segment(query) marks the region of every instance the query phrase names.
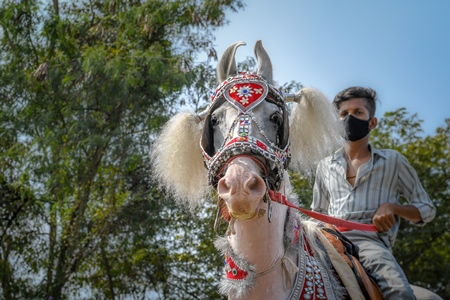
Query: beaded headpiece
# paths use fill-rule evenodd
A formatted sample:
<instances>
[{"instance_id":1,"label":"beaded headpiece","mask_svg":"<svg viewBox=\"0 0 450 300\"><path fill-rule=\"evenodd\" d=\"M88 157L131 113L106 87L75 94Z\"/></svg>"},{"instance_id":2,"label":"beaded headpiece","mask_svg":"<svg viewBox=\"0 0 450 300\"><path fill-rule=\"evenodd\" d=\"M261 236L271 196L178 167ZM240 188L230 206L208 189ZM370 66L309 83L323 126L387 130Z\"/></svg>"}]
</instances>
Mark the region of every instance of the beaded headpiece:
<instances>
[{"instance_id":1,"label":"beaded headpiece","mask_svg":"<svg viewBox=\"0 0 450 300\"><path fill-rule=\"evenodd\" d=\"M283 170L287 167L289 160L289 147L287 111L282 93L275 88L261 76L246 72L241 72L236 75L228 78L217 87L211 98L211 102L205 122L205 128L207 126L211 115L225 100L238 110L238 116L232 124L220 148L214 154L211 145L211 135L206 133L208 130L204 128L202 139L200 144L208 173L208 180L209 184L216 186L222 171L224 167L231 158L238 155L246 155L255 157L265 165L266 173L266 179L271 188L278 189L283 176ZM253 109L265 100L277 105L283 117L282 132L283 138L271 142L265 135L260 126L253 117ZM264 140L257 138L251 133L255 130L260 131ZM237 125L239 136L230 137Z\"/></svg>"}]
</instances>

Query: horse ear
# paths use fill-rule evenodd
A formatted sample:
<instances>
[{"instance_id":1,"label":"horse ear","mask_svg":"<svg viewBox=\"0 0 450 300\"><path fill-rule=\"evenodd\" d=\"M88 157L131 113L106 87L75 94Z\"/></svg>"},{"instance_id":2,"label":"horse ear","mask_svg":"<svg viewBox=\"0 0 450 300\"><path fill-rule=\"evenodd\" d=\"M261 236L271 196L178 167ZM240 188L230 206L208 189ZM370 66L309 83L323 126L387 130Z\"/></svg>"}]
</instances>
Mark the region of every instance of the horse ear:
<instances>
[{"instance_id":1,"label":"horse ear","mask_svg":"<svg viewBox=\"0 0 450 300\"><path fill-rule=\"evenodd\" d=\"M158 137L153 143L151 158L153 169L153 178L157 181L159 185L180 203L189 204L192 208L201 203L202 198L207 190L207 172L204 166L202 154L199 142L201 135L201 122L199 125L197 114L194 114L185 112L177 114L166 123Z\"/></svg>"},{"instance_id":2,"label":"horse ear","mask_svg":"<svg viewBox=\"0 0 450 300\"><path fill-rule=\"evenodd\" d=\"M263 47L262 44L261 40L258 40L255 45L254 51L258 64L258 69L257 74L263 76L268 82L272 84L273 83L273 79L272 74L273 73L271 61L268 54L267 53Z\"/></svg>"},{"instance_id":3,"label":"horse ear","mask_svg":"<svg viewBox=\"0 0 450 300\"><path fill-rule=\"evenodd\" d=\"M236 42L227 48L223 54L218 64L217 69L217 74L218 82L219 84L226 80L230 75L234 75L237 73L237 69L235 59L235 54L238 47L247 44L244 42Z\"/></svg>"},{"instance_id":4,"label":"horse ear","mask_svg":"<svg viewBox=\"0 0 450 300\"><path fill-rule=\"evenodd\" d=\"M313 175L315 171L317 164L321 159L329 155L339 147L343 146L342 139L345 128L343 124L339 119L336 109L323 93L313 88L305 88L295 95L295 98L299 99L298 104L293 107L290 120L290 139L291 143L290 147L291 159L290 167L295 171L308 175Z\"/></svg>"},{"instance_id":5,"label":"horse ear","mask_svg":"<svg viewBox=\"0 0 450 300\"><path fill-rule=\"evenodd\" d=\"M215 151L214 146L214 132L211 123L211 116L212 112L210 111L206 116L204 120L204 124L202 134L201 141L201 145L204 151L211 157L213 156Z\"/></svg>"},{"instance_id":6,"label":"horse ear","mask_svg":"<svg viewBox=\"0 0 450 300\"><path fill-rule=\"evenodd\" d=\"M282 149L284 149L289 141L289 113L286 108L287 107L283 107L282 111L283 113L283 125L279 128L278 133L279 140L280 144L279 147Z\"/></svg>"},{"instance_id":7,"label":"horse ear","mask_svg":"<svg viewBox=\"0 0 450 300\"><path fill-rule=\"evenodd\" d=\"M225 98L221 97L223 98L216 99L212 105L208 110L208 111L203 121L203 127L201 135L201 139L200 142L201 146L208 156L212 157L215 153L214 142L214 131L213 127L211 123L211 119L213 112L225 102Z\"/></svg>"}]
</instances>

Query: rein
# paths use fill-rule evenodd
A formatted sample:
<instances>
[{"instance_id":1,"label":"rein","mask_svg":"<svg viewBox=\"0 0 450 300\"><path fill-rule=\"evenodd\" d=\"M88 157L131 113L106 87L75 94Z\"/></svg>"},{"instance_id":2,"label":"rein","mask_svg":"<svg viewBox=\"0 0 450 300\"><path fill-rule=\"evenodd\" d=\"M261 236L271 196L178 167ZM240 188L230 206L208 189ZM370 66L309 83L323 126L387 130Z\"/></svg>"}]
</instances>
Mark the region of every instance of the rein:
<instances>
[{"instance_id":1,"label":"rein","mask_svg":"<svg viewBox=\"0 0 450 300\"><path fill-rule=\"evenodd\" d=\"M268 189L264 198L264 202L266 202L266 198L270 198L273 201L295 209L310 217L320 221L334 225L340 231L357 230L377 232L376 227L372 224L364 224L345 220L302 208L289 201L286 196L273 190ZM259 160L249 155L241 154L231 158L221 167L219 174L219 180L229 163L231 161L237 157L246 157L251 159L260 165L266 178L267 175L267 168ZM235 218L235 216L230 215L228 211L222 207L222 209L218 209L218 215L220 211L225 220L229 222L233 219L249 219L248 215L242 218ZM271 203L269 200L268 215L268 219L271 223ZM256 212L249 218L252 218L260 215L260 213Z\"/></svg>"},{"instance_id":2,"label":"rein","mask_svg":"<svg viewBox=\"0 0 450 300\"><path fill-rule=\"evenodd\" d=\"M340 232L351 230L357 230L377 232L377 230L375 226L371 224L364 224L345 220L337 218L327 215L313 211L308 210L297 206L288 200L286 196L278 192L272 190L268 190L267 195L272 201L282 204L297 210L310 217L323 222L328 223L335 226ZM225 207L220 205L223 200L220 199L218 203L218 207L215 225L213 226L217 232L218 218L221 214L227 222L234 222L235 218L229 213ZM270 203L269 203L269 214L271 214ZM255 213L255 216L260 216L260 213ZM269 223L272 216L269 215Z\"/></svg>"},{"instance_id":3,"label":"rein","mask_svg":"<svg viewBox=\"0 0 450 300\"><path fill-rule=\"evenodd\" d=\"M278 192L272 190L268 190L268 194L271 200L287 206L298 210L308 216L317 220L334 225L345 229L343 231L351 229L356 230L371 231L378 232L375 226L371 224L365 224L344 220L320 213L304 209L295 205L288 200L286 196Z\"/></svg>"}]
</instances>

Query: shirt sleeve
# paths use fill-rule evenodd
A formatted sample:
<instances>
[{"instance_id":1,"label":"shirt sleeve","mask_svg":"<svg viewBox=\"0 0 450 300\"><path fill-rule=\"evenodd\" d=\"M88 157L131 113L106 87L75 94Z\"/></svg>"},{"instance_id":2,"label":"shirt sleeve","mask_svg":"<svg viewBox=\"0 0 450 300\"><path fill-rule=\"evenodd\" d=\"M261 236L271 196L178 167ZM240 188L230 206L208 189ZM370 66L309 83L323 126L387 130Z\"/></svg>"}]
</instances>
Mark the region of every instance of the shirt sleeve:
<instances>
[{"instance_id":1,"label":"shirt sleeve","mask_svg":"<svg viewBox=\"0 0 450 300\"><path fill-rule=\"evenodd\" d=\"M328 214L329 200L329 193L326 187L325 183L326 165L324 160L319 162L316 172L315 180L313 190L313 201L311 205L311 209L324 214Z\"/></svg>"},{"instance_id":2,"label":"shirt sleeve","mask_svg":"<svg viewBox=\"0 0 450 300\"><path fill-rule=\"evenodd\" d=\"M417 173L413 167L409 163L405 157L401 154L401 161L399 175L399 189L400 193L409 203L414 206L419 210L422 220L416 223L412 222L410 223L417 226L423 226L434 219L436 213L436 209L432 202L427 193L424 189L418 177Z\"/></svg>"}]
</instances>

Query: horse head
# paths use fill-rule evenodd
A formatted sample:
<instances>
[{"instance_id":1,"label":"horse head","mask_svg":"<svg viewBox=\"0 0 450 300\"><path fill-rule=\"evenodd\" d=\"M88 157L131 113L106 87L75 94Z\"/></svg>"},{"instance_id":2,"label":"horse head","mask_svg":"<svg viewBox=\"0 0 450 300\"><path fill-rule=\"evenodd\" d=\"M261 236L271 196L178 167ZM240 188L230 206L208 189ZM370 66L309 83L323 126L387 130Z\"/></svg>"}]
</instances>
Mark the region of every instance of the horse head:
<instances>
[{"instance_id":1,"label":"horse head","mask_svg":"<svg viewBox=\"0 0 450 300\"><path fill-rule=\"evenodd\" d=\"M271 60L259 40L254 49L259 68L256 73L238 72L235 60L235 52L245 42L237 42L226 49L219 62L217 69L217 77L219 84L211 98L211 102L205 111L198 114L188 113L178 113L163 128L161 133L154 143L152 158L155 178L174 198L193 207L200 204L211 187L217 190L220 197L225 200L232 215L237 218L249 218L257 214L259 200L263 199L268 189L277 191L285 186L286 171L289 165L293 171L311 175L315 169L316 163L340 143L342 128L333 107L325 96L314 88L304 88L296 94L285 94L273 85ZM297 103L290 112L286 103L292 101Z\"/></svg>"},{"instance_id":2,"label":"horse head","mask_svg":"<svg viewBox=\"0 0 450 300\"><path fill-rule=\"evenodd\" d=\"M291 292L283 282L272 279L284 277L286 282L294 280L295 271L289 266L297 260L297 253L290 248L288 240L295 240L293 228L299 228L293 217L288 220L287 206L272 202L267 195L275 193L290 197L290 183L287 169L311 175L317 162L333 150L340 140L342 126L335 110L326 97L315 89L305 88L295 94L285 94L273 85L271 60L259 40L255 46L255 53L258 63L258 72L237 72L235 54L238 47L246 44L241 42L231 45L222 56L217 69L218 85L206 110L200 113L179 113L170 119L154 142L152 152L153 175L162 187L180 203L188 203L192 208L202 203L209 190L215 189L219 197L218 219L222 216L229 221L229 239L217 239L216 245L229 259L226 269L226 277L221 284L221 292L239 298L250 293L256 297L260 293L266 293L265 298L275 295L282 298ZM236 286L234 263L247 274ZM291 112L287 105L290 100L295 102ZM255 284L271 290L252 289ZM285 227L292 228L286 239ZM259 218L267 213L267 218Z\"/></svg>"},{"instance_id":3,"label":"horse head","mask_svg":"<svg viewBox=\"0 0 450 300\"><path fill-rule=\"evenodd\" d=\"M313 171L313 165L324 152L330 150L330 143L324 140L329 140L331 134L336 133L337 125L324 131L324 125L337 119L329 102L319 91L312 89L304 89L295 95L283 93L273 85L272 64L268 54L263 47L261 41L257 41L254 50L258 65L257 73L237 72L235 57L236 49L246 43L238 42L228 47L220 59L217 70L219 84L212 96L211 103L205 113L201 144L202 151L208 171L208 181L211 186L216 188L220 199L224 200L231 216L236 219L250 219L260 214L266 209L261 209L261 199L267 200L268 190L278 191L285 186L286 172L292 157L294 168ZM291 117L297 124L289 124L289 112L286 103L290 101L296 102L303 107L295 109ZM301 151L290 152L291 141ZM307 151L303 143L307 143L311 147L317 146L317 149ZM341 135L337 134L330 140L337 141ZM270 221L271 204L269 200L268 208ZM304 133L305 129L311 132Z\"/></svg>"},{"instance_id":4,"label":"horse head","mask_svg":"<svg viewBox=\"0 0 450 300\"><path fill-rule=\"evenodd\" d=\"M269 58L261 43L257 43L255 47L255 53L258 60L258 70L256 74L245 72L236 72L234 56L237 48L245 43L240 42L232 45L226 50L219 62L217 72L220 83L212 97L212 102L205 117L201 142L202 149L208 171L209 184L217 189L220 199L224 200L231 216L237 219L247 219L256 216L260 201L266 193L268 187L278 190L283 178L283 173L289 162L289 130L288 113L282 93L272 85L272 66Z\"/></svg>"}]
</instances>

